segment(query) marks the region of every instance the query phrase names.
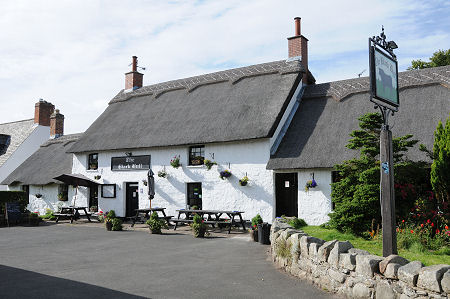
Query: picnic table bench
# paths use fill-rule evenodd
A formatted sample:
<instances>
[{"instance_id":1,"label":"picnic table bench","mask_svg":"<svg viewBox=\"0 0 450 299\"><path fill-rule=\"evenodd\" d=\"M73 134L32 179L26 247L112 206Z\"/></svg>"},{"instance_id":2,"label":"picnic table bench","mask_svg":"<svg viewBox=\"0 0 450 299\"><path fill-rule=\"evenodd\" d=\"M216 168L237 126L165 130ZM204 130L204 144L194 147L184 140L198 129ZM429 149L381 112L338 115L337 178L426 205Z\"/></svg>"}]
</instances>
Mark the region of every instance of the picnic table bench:
<instances>
[{"instance_id":1,"label":"picnic table bench","mask_svg":"<svg viewBox=\"0 0 450 299\"><path fill-rule=\"evenodd\" d=\"M92 222L90 218L91 213L87 211L87 207L79 207L70 206L66 207L61 207L61 208L60 212L52 214L57 217L55 223L59 223L57 222L62 218L68 218L70 219L70 223L73 223L73 221L78 219L82 216L84 216L89 220L87 221ZM79 211L84 211L84 214L80 214Z\"/></svg>"},{"instance_id":2,"label":"picnic table bench","mask_svg":"<svg viewBox=\"0 0 450 299\"><path fill-rule=\"evenodd\" d=\"M202 217L207 216L203 223L211 225L213 227L219 224L227 224L228 228L228 234L230 234L232 226L237 225L241 225L245 231L245 222L242 217L243 212L237 211L210 210L191 210L182 209L178 210L175 210L179 213L177 219L170 220L175 223L174 231L176 229L179 223L191 223L194 221L188 217L193 214L197 214ZM220 217L225 213L230 219L224 219ZM184 214L186 218L180 218ZM238 220L234 220L236 216L238 216Z\"/></svg>"},{"instance_id":3,"label":"picnic table bench","mask_svg":"<svg viewBox=\"0 0 450 299\"><path fill-rule=\"evenodd\" d=\"M136 214L132 219L133 222L131 226L132 228L138 220L139 216L142 214L144 214L144 219L148 219L150 218L149 214L154 212L161 213L162 215L163 216L158 215L159 220L160 219L164 219L167 223L169 225L171 225L171 223L169 222L172 218L174 216L167 216L165 213L165 208L154 207L156 208L149 208L135 209L136 213Z\"/></svg>"}]
</instances>

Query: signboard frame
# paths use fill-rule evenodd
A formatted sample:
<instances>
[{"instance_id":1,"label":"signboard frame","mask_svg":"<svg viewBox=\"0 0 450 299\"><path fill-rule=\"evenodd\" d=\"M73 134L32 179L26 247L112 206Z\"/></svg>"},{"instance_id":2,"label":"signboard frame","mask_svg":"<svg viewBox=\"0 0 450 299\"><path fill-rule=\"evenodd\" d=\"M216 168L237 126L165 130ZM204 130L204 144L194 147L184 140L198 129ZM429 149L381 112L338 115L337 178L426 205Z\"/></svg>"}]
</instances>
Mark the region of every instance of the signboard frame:
<instances>
[{"instance_id":1,"label":"signboard frame","mask_svg":"<svg viewBox=\"0 0 450 299\"><path fill-rule=\"evenodd\" d=\"M116 184L102 184L101 187L101 197L104 198L116 198ZM109 195L110 193L111 195L111 196Z\"/></svg>"},{"instance_id":2,"label":"signboard frame","mask_svg":"<svg viewBox=\"0 0 450 299\"><path fill-rule=\"evenodd\" d=\"M111 157L111 171L132 171L145 170L149 170L151 165L151 155L141 155L139 156ZM135 167L132 165L144 165L141 167ZM136 159L141 161L135 163L139 163L138 164L134 164L134 163ZM129 167L120 167L120 165L125 165ZM123 164L118 164L124 159ZM149 160L144 160L147 159Z\"/></svg>"},{"instance_id":3,"label":"signboard frame","mask_svg":"<svg viewBox=\"0 0 450 299\"><path fill-rule=\"evenodd\" d=\"M393 57L387 54L380 48L374 44L369 47L370 80L370 84L371 100L375 99L378 100L377 103L389 109L394 111L398 111L398 108L400 104L399 90L398 79L398 61ZM377 92L377 77L376 58L375 56L377 52L390 62L395 65L396 85L396 89L395 94L397 99L397 103L388 98L381 95Z\"/></svg>"}]
</instances>

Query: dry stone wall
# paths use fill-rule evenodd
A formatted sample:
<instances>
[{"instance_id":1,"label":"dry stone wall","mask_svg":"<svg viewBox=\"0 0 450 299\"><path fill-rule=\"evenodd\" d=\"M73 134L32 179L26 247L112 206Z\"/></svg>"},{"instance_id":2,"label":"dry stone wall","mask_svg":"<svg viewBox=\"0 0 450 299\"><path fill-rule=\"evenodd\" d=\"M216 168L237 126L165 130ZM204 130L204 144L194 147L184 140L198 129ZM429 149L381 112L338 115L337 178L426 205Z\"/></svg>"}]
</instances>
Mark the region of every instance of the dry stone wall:
<instances>
[{"instance_id":1,"label":"dry stone wall","mask_svg":"<svg viewBox=\"0 0 450 299\"><path fill-rule=\"evenodd\" d=\"M409 261L397 255L393 255L384 258L356 248L348 241L343 242L335 240L326 242L320 239L309 236L302 231L293 229L281 219L277 218L272 225L270 234L272 259L278 267L299 278L308 280L319 287L328 291L342 295L348 298L390 298L394 299L421 298L448 298L450 291L450 266L442 264L425 267L420 261Z\"/></svg>"}]
</instances>

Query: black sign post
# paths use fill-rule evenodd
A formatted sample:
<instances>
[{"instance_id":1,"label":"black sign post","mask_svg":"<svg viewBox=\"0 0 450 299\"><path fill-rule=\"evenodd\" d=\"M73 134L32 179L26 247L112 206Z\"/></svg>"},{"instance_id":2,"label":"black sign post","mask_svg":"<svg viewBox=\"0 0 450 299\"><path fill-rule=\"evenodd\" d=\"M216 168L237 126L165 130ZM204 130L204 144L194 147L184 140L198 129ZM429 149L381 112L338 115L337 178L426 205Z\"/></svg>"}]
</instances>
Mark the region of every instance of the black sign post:
<instances>
[{"instance_id":1,"label":"black sign post","mask_svg":"<svg viewBox=\"0 0 450 299\"><path fill-rule=\"evenodd\" d=\"M380 197L382 220L383 250L383 256L388 256L392 254L397 254L397 249L395 209L394 177L392 136L388 122L388 117L398 111L399 104L398 79L398 73L397 60L393 50L398 48L394 41L386 42L386 38L383 27L380 36L369 38L370 85L371 89L370 101L375 104L375 109L380 109L383 119L383 123L380 134Z\"/></svg>"}]
</instances>

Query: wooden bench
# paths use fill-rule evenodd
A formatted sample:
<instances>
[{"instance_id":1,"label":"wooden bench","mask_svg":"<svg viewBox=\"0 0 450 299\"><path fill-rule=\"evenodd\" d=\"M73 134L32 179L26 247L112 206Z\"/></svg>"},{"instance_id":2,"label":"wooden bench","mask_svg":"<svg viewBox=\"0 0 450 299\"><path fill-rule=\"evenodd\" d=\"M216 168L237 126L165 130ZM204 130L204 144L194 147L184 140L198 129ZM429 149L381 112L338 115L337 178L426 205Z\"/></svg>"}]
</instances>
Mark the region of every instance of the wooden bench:
<instances>
[{"instance_id":1,"label":"wooden bench","mask_svg":"<svg viewBox=\"0 0 450 299\"><path fill-rule=\"evenodd\" d=\"M74 216L75 216L74 214L60 213L54 213L53 215L57 217L55 223L59 223L58 222L61 216L62 217L70 218L72 224L73 220Z\"/></svg>"}]
</instances>

